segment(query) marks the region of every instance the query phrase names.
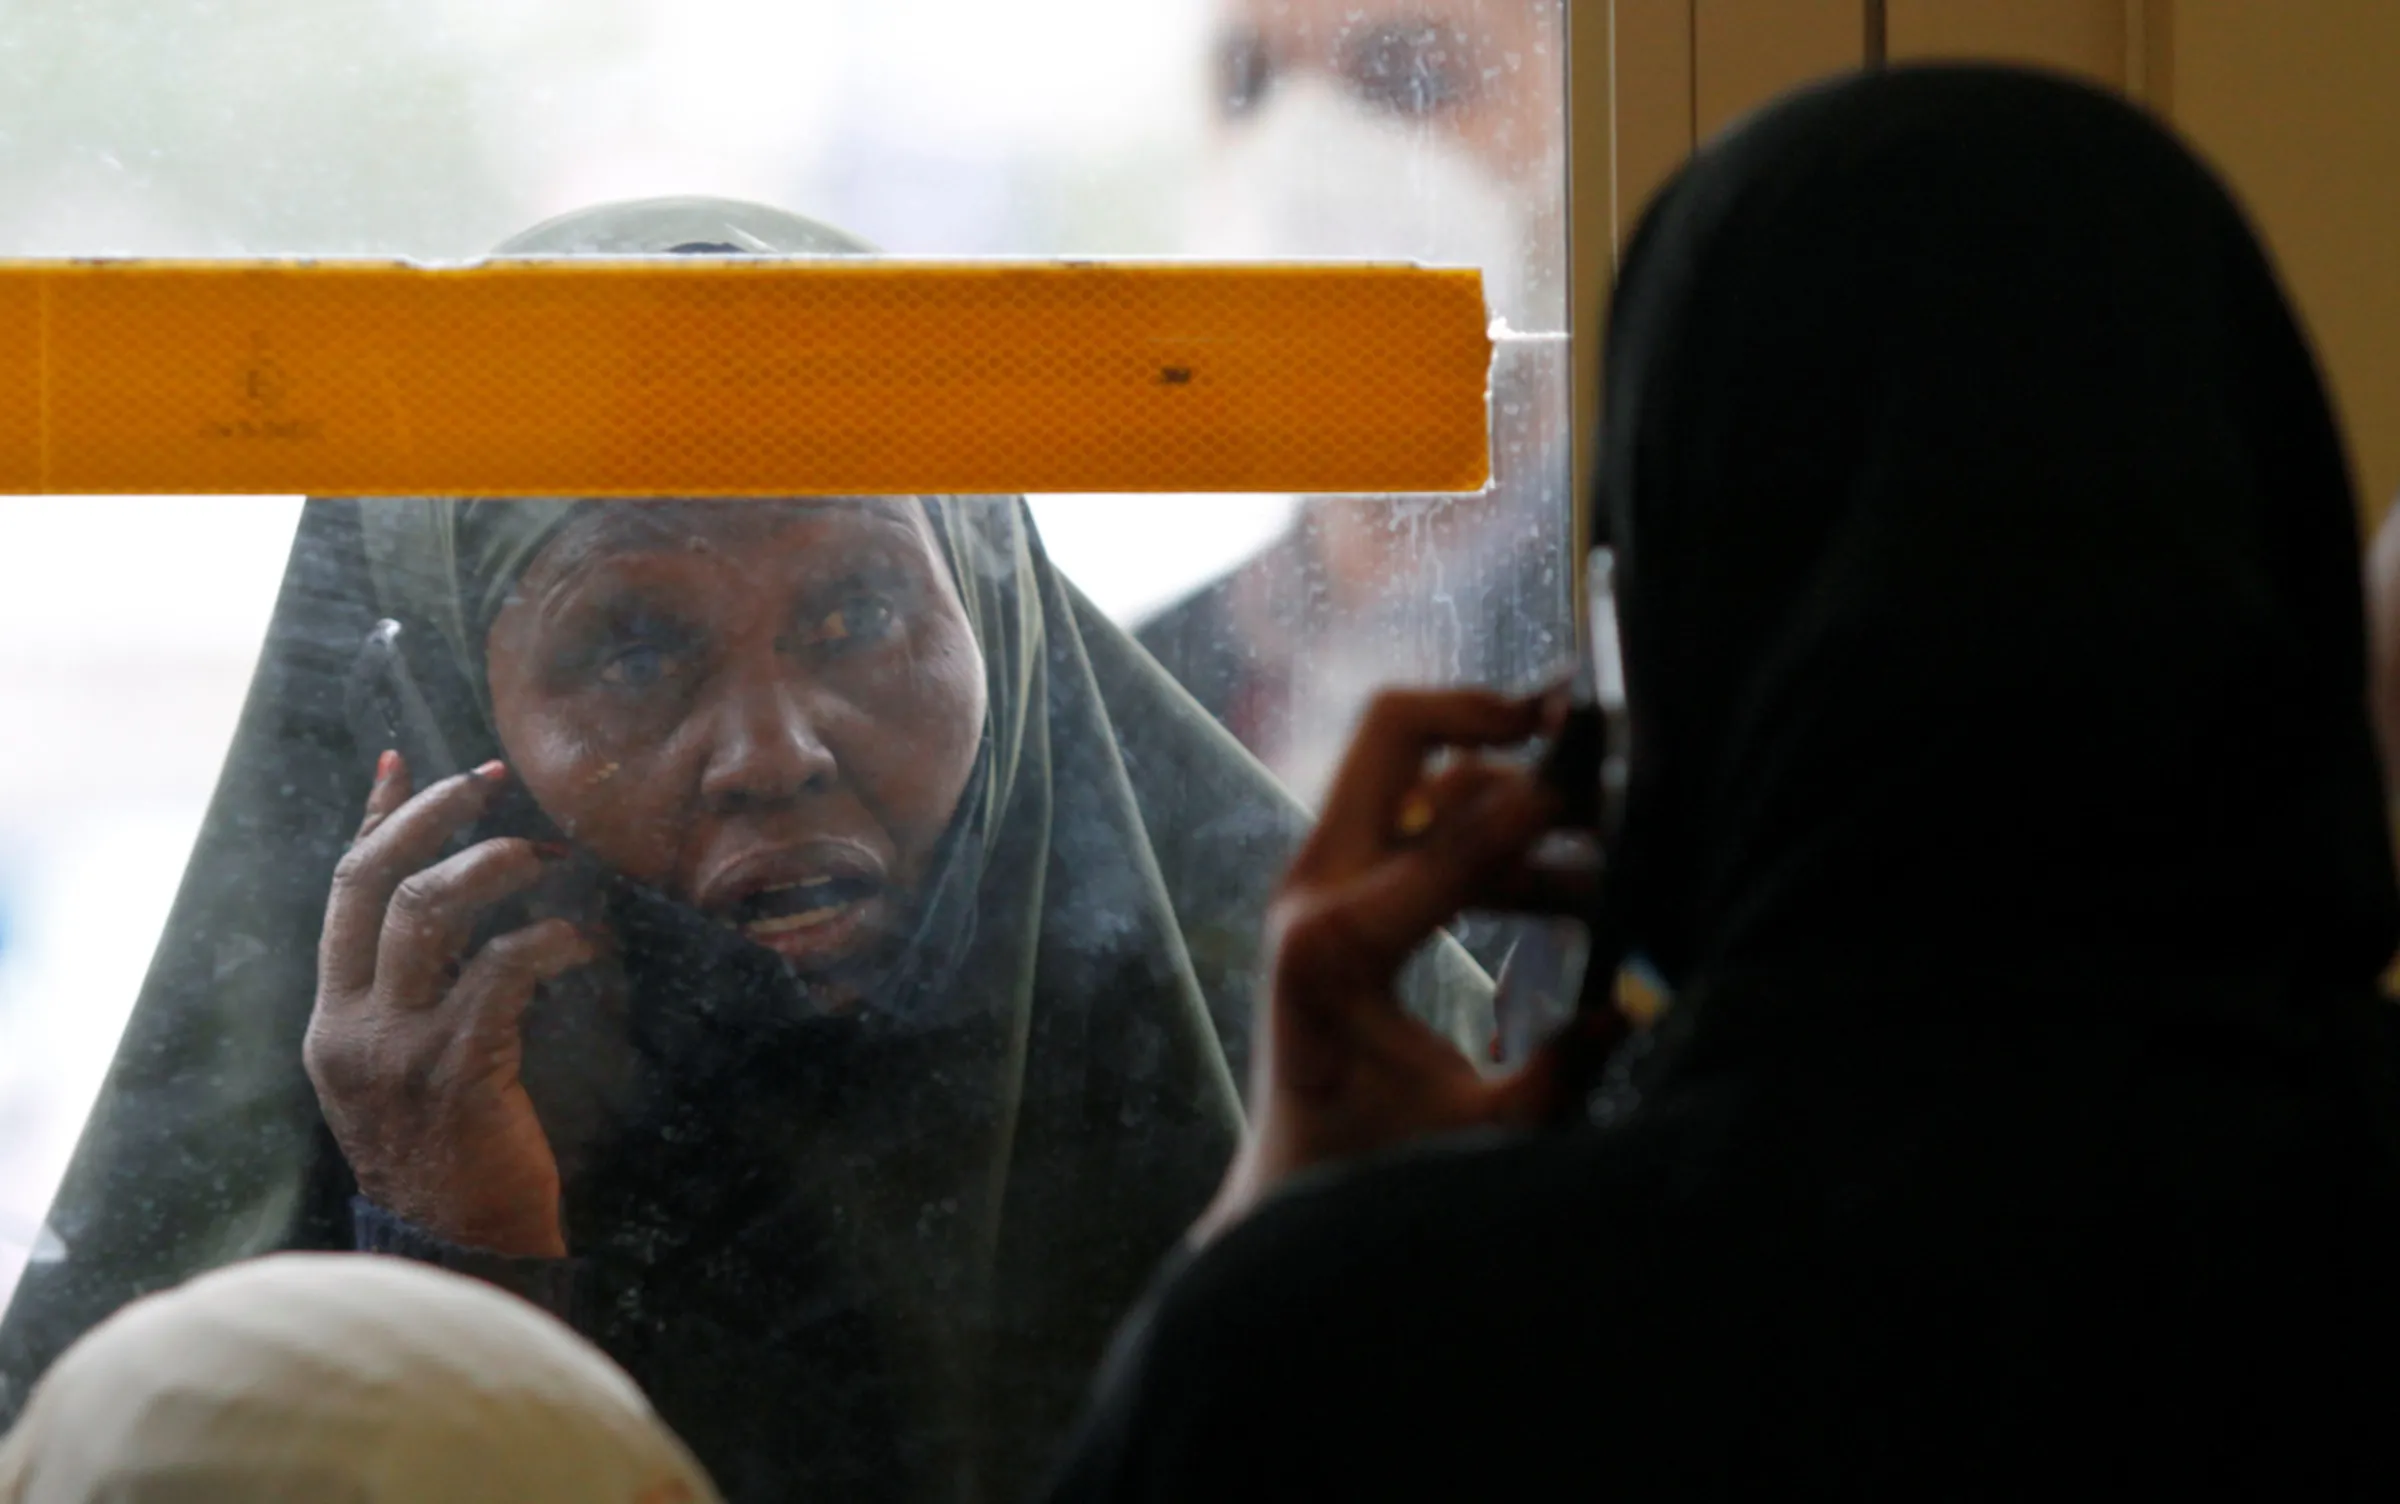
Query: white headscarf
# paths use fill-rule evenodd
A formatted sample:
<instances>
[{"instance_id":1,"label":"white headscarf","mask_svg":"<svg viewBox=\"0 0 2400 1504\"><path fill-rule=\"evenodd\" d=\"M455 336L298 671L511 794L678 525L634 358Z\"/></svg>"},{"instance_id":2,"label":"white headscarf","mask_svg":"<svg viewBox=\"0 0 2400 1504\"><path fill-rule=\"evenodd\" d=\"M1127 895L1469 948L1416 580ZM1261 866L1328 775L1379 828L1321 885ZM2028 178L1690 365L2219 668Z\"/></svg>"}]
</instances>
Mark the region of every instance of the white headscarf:
<instances>
[{"instance_id":1,"label":"white headscarf","mask_svg":"<svg viewBox=\"0 0 2400 1504\"><path fill-rule=\"evenodd\" d=\"M717 1504L716 1490L625 1374L568 1328L525 1302L486 1285L413 1263L353 1254L288 1254L237 1265L128 1306L77 1342L39 1383L19 1424L0 1445L0 1504L487 1504Z\"/></svg>"}]
</instances>

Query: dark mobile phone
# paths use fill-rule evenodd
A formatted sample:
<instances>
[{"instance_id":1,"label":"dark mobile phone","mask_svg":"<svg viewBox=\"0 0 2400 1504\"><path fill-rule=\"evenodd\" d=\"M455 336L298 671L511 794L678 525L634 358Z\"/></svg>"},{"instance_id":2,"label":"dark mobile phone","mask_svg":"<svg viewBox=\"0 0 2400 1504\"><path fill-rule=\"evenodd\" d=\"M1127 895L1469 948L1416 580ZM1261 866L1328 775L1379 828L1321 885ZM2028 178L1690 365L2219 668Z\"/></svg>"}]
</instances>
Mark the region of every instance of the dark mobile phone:
<instances>
[{"instance_id":1,"label":"dark mobile phone","mask_svg":"<svg viewBox=\"0 0 2400 1504\"><path fill-rule=\"evenodd\" d=\"M1604 860L1602 841L1619 820L1625 782L1627 737L1613 598L1612 555L1602 547L1589 560L1587 637L1567 690L1568 706L1549 732L1535 762L1536 774L1561 798L1563 807L1553 835L1533 854L1536 864L1597 868ZM1584 918L1527 919L1507 959L1505 985L1496 1003L1498 1031L1495 1052L1503 1064L1518 1064L1580 1014L1612 1005L1622 949L1606 912Z\"/></svg>"},{"instance_id":2,"label":"dark mobile phone","mask_svg":"<svg viewBox=\"0 0 2400 1504\"><path fill-rule=\"evenodd\" d=\"M371 762L387 750L397 751L405 761L412 786L419 790L463 770L407 661L405 628L389 618L378 621L365 636L346 685L345 706L351 732L362 757Z\"/></svg>"},{"instance_id":3,"label":"dark mobile phone","mask_svg":"<svg viewBox=\"0 0 2400 1504\"><path fill-rule=\"evenodd\" d=\"M387 749L403 756L414 792L464 771L462 758L445 733L428 694L409 664L408 634L400 622L384 618L368 630L355 659L345 693L347 719L362 762L370 765ZM514 777L504 781L479 818L444 842L445 853L455 853L485 839L504 835L551 842L560 836ZM562 911L563 872L558 879L494 906L477 930L479 939L525 922L539 913Z\"/></svg>"},{"instance_id":4,"label":"dark mobile phone","mask_svg":"<svg viewBox=\"0 0 2400 1504\"><path fill-rule=\"evenodd\" d=\"M1598 833L1605 814L1602 787L1611 754L1609 715L1597 701L1579 696L1571 701L1557 730L1536 766L1536 775L1562 799L1564 807L1558 824L1563 830Z\"/></svg>"}]
</instances>

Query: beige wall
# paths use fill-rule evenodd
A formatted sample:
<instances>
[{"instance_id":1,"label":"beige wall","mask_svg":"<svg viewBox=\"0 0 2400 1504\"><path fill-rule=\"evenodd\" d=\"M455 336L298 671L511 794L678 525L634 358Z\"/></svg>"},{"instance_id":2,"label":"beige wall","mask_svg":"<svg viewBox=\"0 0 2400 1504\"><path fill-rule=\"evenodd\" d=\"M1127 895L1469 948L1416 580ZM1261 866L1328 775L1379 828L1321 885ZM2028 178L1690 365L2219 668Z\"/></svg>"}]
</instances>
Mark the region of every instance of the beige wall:
<instances>
[{"instance_id":1,"label":"beige wall","mask_svg":"<svg viewBox=\"0 0 2400 1504\"><path fill-rule=\"evenodd\" d=\"M1692 0L1694 111L1699 138L1706 139L1767 101L1799 84L1858 67L1864 60L1865 21L1860 0Z\"/></svg>"},{"instance_id":2,"label":"beige wall","mask_svg":"<svg viewBox=\"0 0 2400 1504\"><path fill-rule=\"evenodd\" d=\"M2108 83L2166 112L2222 171L2260 224L2315 341L2349 437L2367 511L2377 513L2400 489L2400 0L1884 0L1883 35L1889 59L1986 58L2040 63ZM1700 139L1793 84L1860 63L1874 12L1869 0L1574 0L1578 334L1586 341L1578 413L1589 414L1602 295L1614 255L1646 199Z\"/></svg>"},{"instance_id":3,"label":"beige wall","mask_svg":"<svg viewBox=\"0 0 2400 1504\"><path fill-rule=\"evenodd\" d=\"M2344 419L2367 511L2378 514L2400 488L2400 0L2176 0L2170 113L2230 179L2259 223L2311 330Z\"/></svg>"},{"instance_id":4,"label":"beige wall","mask_svg":"<svg viewBox=\"0 0 2400 1504\"><path fill-rule=\"evenodd\" d=\"M1888 58L2002 60L2040 65L2072 72L2122 88L2127 82L2128 10L2143 11L2137 0L1887 0Z\"/></svg>"}]
</instances>

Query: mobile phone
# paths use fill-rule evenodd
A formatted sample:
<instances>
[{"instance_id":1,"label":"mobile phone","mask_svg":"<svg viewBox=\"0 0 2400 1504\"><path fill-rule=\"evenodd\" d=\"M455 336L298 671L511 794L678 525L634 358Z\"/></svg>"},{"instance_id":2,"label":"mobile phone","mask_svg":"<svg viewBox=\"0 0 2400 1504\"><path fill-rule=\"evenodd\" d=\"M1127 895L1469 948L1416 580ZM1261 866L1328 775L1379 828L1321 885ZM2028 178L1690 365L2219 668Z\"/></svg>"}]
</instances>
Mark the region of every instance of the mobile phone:
<instances>
[{"instance_id":1,"label":"mobile phone","mask_svg":"<svg viewBox=\"0 0 2400 1504\"><path fill-rule=\"evenodd\" d=\"M407 662L405 630L400 622L387 618L376 622L364 638L346 686L345 706L350 729L363 758L371 762L387 750L397 751L405 760L412 786L420 790L463 770Z\"/></svg>"},{"instance_id":2,"label":"mobile phone","mask_svg":"<svg viewBox=\"0 0 2400 1504\"><path fill-rule=\"evenodd\" d=\"M412 788L416 793L465 770L463 762L432 708L432 701L409 664L407 632L399 621L383 618L367 632L352 667L345 694L347 718L363 764L371 765L385 749L397 751L405 760ZM481 816L444 842L445 853L454 853L492 836L514 836L543 842L560 836L517 780L511 778L491 796ZM528 893L494 907L479 933L514 927L533 911L537 896Z\"/></svg>"},{"instance_id":3,"label":"mobile phone","mask_svg":"<svg viewBox=\"0 0 2400 1504\"><path fill-rule=\"evenodd\" d=\"M1537 756L1536 772L1564 801L1558 828L1533 854L1537 865L1597 865L1604 861L1604 839L1619 823L1625 784L1627 731L1613 597L1613 553L1605 547L1593 550L1587 569L1587 634L1570 683L1568 710ZM1622 949L1605 907L1588 921L1572 918L1525 919L1508 957L1501 992L1496 998L1495 1059L1503 1065L1520 1064L1582 1012L1613 1005Z\"/></svg>"}]
</instances>

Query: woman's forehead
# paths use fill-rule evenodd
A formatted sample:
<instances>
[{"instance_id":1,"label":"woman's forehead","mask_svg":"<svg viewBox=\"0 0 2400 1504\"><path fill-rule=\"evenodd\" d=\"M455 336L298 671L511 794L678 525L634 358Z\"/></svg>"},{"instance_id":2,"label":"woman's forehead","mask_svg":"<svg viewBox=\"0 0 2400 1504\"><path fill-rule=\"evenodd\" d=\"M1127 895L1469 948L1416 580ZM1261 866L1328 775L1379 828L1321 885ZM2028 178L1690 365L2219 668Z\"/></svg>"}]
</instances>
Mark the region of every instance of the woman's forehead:
<instances>
[{"instance_id":1,"label":"woman's forehead","mask_svg":"<svg viewBox=\"0 0 2400 1504\"><path fill-rule=\"evenodd\" d=\"M612 500L583 503L526 570L526 581L556 584L608 560L654 553L739 555L742 550L789 529L805 527L831 543L856 536L891 543L908 543L930 552L933 542L921 503L914 497Z\"/></svg>"}]
</instances>

